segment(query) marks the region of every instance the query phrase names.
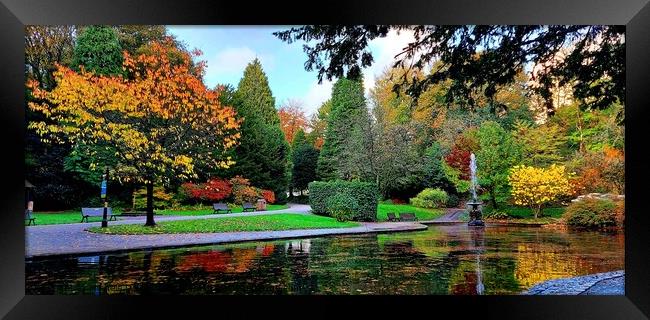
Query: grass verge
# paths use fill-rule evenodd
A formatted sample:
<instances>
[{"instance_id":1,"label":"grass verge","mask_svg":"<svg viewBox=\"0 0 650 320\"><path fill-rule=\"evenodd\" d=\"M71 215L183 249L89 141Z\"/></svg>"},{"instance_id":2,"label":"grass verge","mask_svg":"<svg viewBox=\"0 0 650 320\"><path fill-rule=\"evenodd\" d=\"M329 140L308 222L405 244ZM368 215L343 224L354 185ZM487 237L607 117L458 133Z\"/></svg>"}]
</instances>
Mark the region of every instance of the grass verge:
<instances>
[{"instance_id":1,"label":"grass verge","mask_svg":"<svg viewBox=\"0 0 650 320\"><path fill-rule=\"evenodd\" d=\"M70 210L70 211L55 212L41 213L32 213L32 215L35 219L36 225L68 224L81 222L81 211ZM89 222L98 222L102 221L102 217L88 217ZM122 211L117 209L112 211L115 213L119 213ZM117 219L120 220L119 216Z\"/></svg>"},{"instance_id":2,"label":"grass verge","mask_svg":"<svg viewBox=\"0 0 650 320\"><path fill-rule=\"evenodd\" d=\"M178 221L167 221L158 223L155 227L147 227L140 224L118 225L114 225L107 228L94 227L89 229L88 231L97 233L110 234L133 235L142 234L167 234L190 233L213 233L247 231L268 231L323 228L343 228L360 226L358 222L339 222L332 218L314 215L294 214L288 213L282 214L237 217L231 217L215 219L202 219Z\"/></svg>"},{"instance_id":3,"label":"grass verge","mask_svg":"<svg viewBox=\"0 0 650 320\"><path fill-rule=\"evenodd\" d=\"M378 208L377 217L378 221L387 221L387 212L402 213L407 212L414 213L419 220L429 220L437 218L444 214L444 209L428 209L416 207L411 205L403 204L385 204L379 203Z\"/></svg>"}]
</instances>

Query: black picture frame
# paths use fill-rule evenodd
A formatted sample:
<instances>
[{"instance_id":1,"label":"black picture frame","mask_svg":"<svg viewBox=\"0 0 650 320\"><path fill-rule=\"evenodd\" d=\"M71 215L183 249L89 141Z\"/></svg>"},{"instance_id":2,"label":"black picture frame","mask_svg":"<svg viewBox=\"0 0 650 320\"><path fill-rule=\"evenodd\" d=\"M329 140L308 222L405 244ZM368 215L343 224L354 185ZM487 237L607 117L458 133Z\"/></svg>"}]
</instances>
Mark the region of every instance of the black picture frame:
<instances>
[{"instance_id":1,"label":"black picture frame","mask_svg":"<svg viewBox=\"0 0 650 320\"><path fill-rule=\"evenodd\" d=\"M456 317L551 319L643 319L650 317L650 289L648 244L650 244L648 214L644 200L650 167L644 157L647 136L646 123L650 106L650 5L647 0L510 0L496 1L462 0L429 1L419 0L399 1L371 0L312 2L306 1L276 2L184 0L175 2L114 0L93 1L75 0L0 0L0 106L2 110L1 141L3 141L2 200L0 221L0 315L10 319L111 319L172 317L179 318L197 317L202 313L212 318L248 318L253 316L310 317L315 316L346 317L350 316L367 318L369 314L393 317L423 316L442 317L449 312ZM626 185L625 296L510 296L474 297L452 296L328 297L257 297L205 296L198 297L166 296L131 297L119 296L96 297L88 296L25 296L25 236L22 217L24 168L24 25L37 24L121 24L212 25L235 24L239 25L354 24L385 24L591 24L626 25L627 104L625 113L626 123Z\"/></svg>"}]
</instances>

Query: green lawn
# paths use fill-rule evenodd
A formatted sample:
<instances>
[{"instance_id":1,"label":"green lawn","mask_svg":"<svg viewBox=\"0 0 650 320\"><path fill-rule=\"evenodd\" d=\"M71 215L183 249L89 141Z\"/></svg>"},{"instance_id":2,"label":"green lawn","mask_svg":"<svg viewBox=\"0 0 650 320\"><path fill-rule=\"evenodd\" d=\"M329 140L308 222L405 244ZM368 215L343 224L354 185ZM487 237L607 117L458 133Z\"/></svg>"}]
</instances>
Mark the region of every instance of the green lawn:
<instances>
[{"instance_id":1,"label":"green lawn","mask_svg":"<svg viewBox=\"0 0 650 320\"><path fill-rule=\"evenodd\" d=\"M444 214L444 209L429 209L419 208L411 205L403 204L385 204L379 203L378 208L377 217L378 221L386 221L388 212L400 213L407 212L414 213L419 220L429 220L437 218Z\"/></svg>"},{"instance_id":2,"label":"green lawn","mask_svg":"<svg viewBox=\"0 0 650 320\"><path fill-rule=\"evenodd\" d=\"M81 210L67 210L67 211L40 213L36 212L31 215L36 218L36 225L66 224L75 223L80 223L81 219ZM212 214L213 209L206 207L202 209L170 210L155 210L156 214L169 215L179 215L183 216L194 215L203 215ZM267 211L287 209L289 205L276 205L272 204L267 206ZM101 222L102 218L100 217L89 217L88 222ZM232 208L232 212L235 213L242 212L242 206ZM114 209L113 212L117 214L123 211L120 209Z\"/></svg>"},{"instance_id":3,"label":"green lawn","mask_svg":"<svg viewBox=\"0 0 650 320\"><path fill-rule=\"evenodd\" d=\"M33 213L32 215L35 219L36 225L64 224L75 223L80 223L81 219L81 211L71 210L67 211L56 212L40 213ZM89 217L89 222L100 222L102 219L102 217ZM122 210L116 209L112 211L115 213L120 213ZM117 219L119 220L119 216Z\"/></svg>"},{"instance_id":4,"label":"green lawn","mask_svg":"<svg viewBox=\"0 0 650 320\"><path fill-rule=\"evenodd\" d=\"M164 215L174 215L187 216L204 215L213 214L214 211L212 207L205 207L198 209L192 209L170 210L156 210L156 213ZM267 211L279 210L283 209L287 209L289 206L285 204L284 205L274 204L267 204ZM238 206L234 207L231 207L233 213L239 213L243 211L242 206Z\"/></svg>"},{"instance_id":5,"label":"green lawn","mask_svg":"<svg viewBox=\"0 0 650 320\"><path fill-rule=\"evenodd\" d=\"M114 225L104 229L97 227L90 228L88 231L107 234L124 234L128 235L141 234L164 234L187 233L210 233L244 231L260 231L327 228L339 228L354 227L360 225L358 222L339 222L332 218L320 216L287 213L283 214L252 216L233 217L213 219L204 219L177 221L167 221L158 223L156 227L146 227L140 224L126 225Z\"/></svg>"}]
</instances>

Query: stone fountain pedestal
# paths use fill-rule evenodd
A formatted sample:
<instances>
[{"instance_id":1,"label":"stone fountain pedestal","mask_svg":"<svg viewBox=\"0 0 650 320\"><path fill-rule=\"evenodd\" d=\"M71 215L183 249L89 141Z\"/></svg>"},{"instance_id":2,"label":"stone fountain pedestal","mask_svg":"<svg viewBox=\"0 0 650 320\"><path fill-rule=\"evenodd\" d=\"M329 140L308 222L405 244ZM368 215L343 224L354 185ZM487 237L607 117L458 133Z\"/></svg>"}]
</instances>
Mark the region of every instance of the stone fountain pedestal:
<instances>
[{"instance_id":1,"label":"stone fountain pedestal","mask_svg":"<svg viewBox=\"0 0 650 320\"><path fill-rule=\"evenodd\" d=\"M482 227L486 225L482 219L482 212L479 206L483 203L473 200L475 201L469 202L466 204L470 207L469 211L470 221L468 222L468 226L471 226Z\"/></svg>"}]
</instances>

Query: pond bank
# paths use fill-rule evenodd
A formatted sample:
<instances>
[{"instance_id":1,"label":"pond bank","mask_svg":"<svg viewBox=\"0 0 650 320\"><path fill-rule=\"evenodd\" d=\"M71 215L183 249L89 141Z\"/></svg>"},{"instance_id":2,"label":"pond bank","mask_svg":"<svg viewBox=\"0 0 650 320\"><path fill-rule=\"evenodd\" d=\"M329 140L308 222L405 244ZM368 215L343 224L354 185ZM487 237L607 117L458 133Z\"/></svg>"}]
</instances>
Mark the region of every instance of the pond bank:
<instances>
[{"instance_id":1,"label":"pond bank","mask_svg":"<svg viewBox=\"0 0 650 320\"><path fill-rule=\"evenodd\" d=\"M71 255L126 251L156 248L169 248L185 246L267 240L297 238L319 236L353 234L425 230L428 226L415 222L385 222L383 223L363 223L359 227L269 231L210 233L160 234L144 235L110 235L93 233L85 231L88 226L64 225L27 229L26 249L25 258L50 256Z\"/></svg>"},{"instance_id":2,"label":"pond bank","mask_svg":"<svg viewBox=\"0 0 650 320\"><path fill-rule=\"evenodd\" d=\"M600 273L576 277L551 280L540 283L534 286L521 294L525 295L625 295L625 274L624 269L612 272Z\"/></svg>"}]
</instances>

